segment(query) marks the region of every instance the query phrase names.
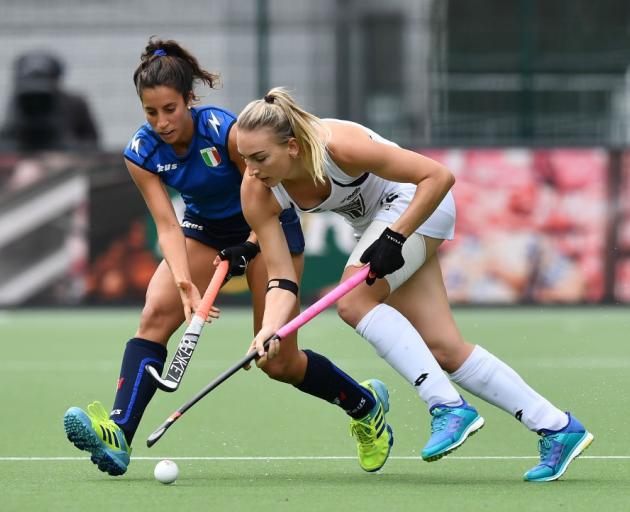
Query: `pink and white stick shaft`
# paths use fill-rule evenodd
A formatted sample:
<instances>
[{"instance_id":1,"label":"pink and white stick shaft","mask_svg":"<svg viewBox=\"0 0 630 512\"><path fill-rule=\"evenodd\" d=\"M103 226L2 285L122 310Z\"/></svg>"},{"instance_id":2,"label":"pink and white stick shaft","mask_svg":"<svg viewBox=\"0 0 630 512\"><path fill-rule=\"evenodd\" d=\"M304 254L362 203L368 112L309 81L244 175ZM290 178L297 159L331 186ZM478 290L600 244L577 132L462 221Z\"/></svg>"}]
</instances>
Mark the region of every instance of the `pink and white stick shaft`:
<instances>
[{"instance_id":1,"label":"pink and white stick shaft","mask_svg":"<svg viewBox=\"0 0 630 512\"><path fill-rule=\"evenodd\" d=\"M369 270L369 265L365 265L355 274L343 282L292 320L279 329L275 335L266 340L265 348L272 339L279 339L290 334L298 329L355 287L367 278ZM190 400L176 411L157 429L147 438L147 446L151 447L160 439L168 428L196 403L240 369L249 364L257 357L257 353L254 349L241 360L221 374L198 393Z\"/></svg>"},{"instance_id":2,"label":"pink and white stick shaft","mask_svg":"<svg viewBox=\"0 0 630 512\"><path fill-rule=\"evenodd\" d=\"M276 333L277 338L283 338L297 330L335 302L363 281L365 281L369 272L369 265L365 265L355 274L341 283L335 288L282 327Z\"/></svg>"}]
</instances>

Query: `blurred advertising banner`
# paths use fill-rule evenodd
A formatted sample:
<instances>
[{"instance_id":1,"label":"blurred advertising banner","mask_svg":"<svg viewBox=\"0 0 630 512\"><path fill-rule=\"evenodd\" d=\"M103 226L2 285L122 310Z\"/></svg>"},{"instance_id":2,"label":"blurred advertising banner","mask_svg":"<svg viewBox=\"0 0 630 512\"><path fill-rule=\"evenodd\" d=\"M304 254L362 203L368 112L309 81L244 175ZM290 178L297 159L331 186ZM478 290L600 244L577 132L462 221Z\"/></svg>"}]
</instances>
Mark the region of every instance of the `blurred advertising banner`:
<instances>
[{"instance_id":1,"label":"blurred advertising banner","mask_svg":"<svg viewBox=\"0 0 630 512\"><path fill-rule=\"evenodd\" d=\"M423 150L419 152L444 164L455 174L457 180L453 191L457 207L456 239L441 245L440 260L450 301L454 304L512 304L535 303L564 304L598 303L605 299L608 232L608 198L610 155L600 149L449 149L445 150ZM350 251L351 232L341 233L343 225L331 219L315 220L313 215L303 223L308 246L305 285L314 286L313 280L330 275L330 264L334 258L337 275L346 261L337 257L340 252L346 257ZM630 259L627 254L620 262L615 281L615 301L629 301ZM630 247L629 166L624 169L626 212L618 227L625 236L626 252Z\"/></svg>"},{"instance_id":2,"label":"blurred advertising banner","mask_svg":"<svg viewBox=\"0 0 630 512\"><path fill-rule=\"evenodd\" d=\"M67 154L49 154L36 157L24 157L12 154L0 154L0 307L28 304L79 304L85 296L85 278L87 266L88 248L87 234L89 189L87 173L82 161Z\"/></svg>"},{"instance_id":3,"label":"blurred advertising banner","mask_svg":"<svg viewBox=\"0 0 630 512\"><path fill-rule=\"evenodd\" d=\"M609 153L598 149L502 149L498 150L462 150L428 151L424 153L443 163L455 173L457 181L454 190L457 209L456 239L443 245L441 262L450 299L455 303L589 303L602 301L605 294L605 274L607 234L607 195L609 164Z\"/></svg>"},{"instance_id":4,"label":"blurred advertising banner","mask_svg":"<svg viewBox=\"0 0 630 512\"><path fill-rule=\"evenodd\" d=\"M512 304L533 303L556 304L630 303L630 153L594 148L553 149L423 149L418 151L445 164L456 176L457 225L455 239L442 245L440 259L449 297L453 304ZM118 154L89 154L75 155L48 153L31 158L0 154L0 307L67 305L100 305L141 304L151 277L161 258L153 223ZM301 293L306 304L336 284L355 242L350 228L338 215L326 213L301 217L306 240L306 264ZM234 278L224 288L222 303L249 304L245 279ZM184 205L174 198L174 207L180 216Z\"/></svg>"},{"instance_id":5,"label":"blurred advertising banner","mask_svg":"<svg viewBox=\"0 0 630 512\"><path fill-rule=\"evenodd\" d=\"M609 272L612 276L613 284L612 296L615 301L626 303L630 303L630 152L626 152L621 155L622 172L618 179L613 179L612 186L620 191L611 207L612 226L611 231L613 239L612 250Z\"/></svg>"},{"instance_id":6,"label":"blurred advertising banner","mask_svg":"<svg viewBox=\"0 0 630 512\"><path fill-rule=\"evenodd\" d=\"M623 166L615 165L620 158L603 149L470 149L418 150L423 154L443 163L455 174L457 180L453 190L457 208L456 239L441 245L440 260L449 297L453 304L577 304L607 302L630 302L630 155L624 153ZM320 282L330 283L331 275L339 276L353 244L351 231L337 216L318 214L302 218L307 244L307 262L303 288L307 294Z\"/></svg>"}]
</instances>

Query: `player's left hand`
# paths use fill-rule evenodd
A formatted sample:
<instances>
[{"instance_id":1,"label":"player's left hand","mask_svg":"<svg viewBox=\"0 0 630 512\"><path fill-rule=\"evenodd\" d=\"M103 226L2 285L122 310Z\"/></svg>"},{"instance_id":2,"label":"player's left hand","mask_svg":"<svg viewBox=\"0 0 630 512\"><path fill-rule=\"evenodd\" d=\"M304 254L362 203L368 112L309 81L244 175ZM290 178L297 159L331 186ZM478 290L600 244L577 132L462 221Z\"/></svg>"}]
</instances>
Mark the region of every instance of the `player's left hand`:
<instances>
[{"instance_id":1,"label":"player's left hand","mask_svg":"<svg viewBox=\"0 0 630 512\"><path fill-rule=\"evenodd\" d=\"M390 274L401 268L404 264L404 259L402 255L402 247L406 240L405 236L390 229L386 228L377 240L374 241L364 252L360 257L360 261L365 264L370 263L370 272L366 280L367 285L371 285L375 282L376 278L382 278L386 275Z\"/></svg>"},{"instance_id":2,"label":"player's left hand","mask_svg":"<svg viewBox=\"0 0 630 512\"><path fill-rule=\"evenodd\" d=\"M260 249L258 245L248 241L242 243L234 246L221 250L215 259L214 265L218 265L221 260L227 260L229 263L229 267L224 282L229 281L232 277L244 275L249 263L260 251Z\"/></svg>"},{"instance_id":3,"label":"player's left hand","mask_svg":"<svg viewBox=\"0 0 630 512\"><path fill-rule=\"evenodd\" d=\"M220 310L218 307L212 306L210 310L206 319L206 323L210 323L214 320L219 318L220 316Z\"/></svg>"}]
</instances>

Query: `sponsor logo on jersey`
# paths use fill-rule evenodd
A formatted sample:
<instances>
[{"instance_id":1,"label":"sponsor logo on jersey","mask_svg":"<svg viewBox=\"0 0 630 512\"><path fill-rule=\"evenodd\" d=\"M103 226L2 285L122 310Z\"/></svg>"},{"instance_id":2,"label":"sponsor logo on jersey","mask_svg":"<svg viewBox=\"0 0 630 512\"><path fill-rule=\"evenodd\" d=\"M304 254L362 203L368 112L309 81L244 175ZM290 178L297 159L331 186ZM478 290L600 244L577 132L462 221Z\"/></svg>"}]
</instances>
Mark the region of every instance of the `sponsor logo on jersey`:
<instances>
[{"instance_id":1,"label":"sponsor logo on jersey","mask_svg":"<svg viewBox=\"0 0 630 512\"><path fill-rule=\"evenodd\" d=\"M139 157L139 151L140 141L141 141L140 137L137 137L133 139L130 144L130 149L136 153Z\"/></svg>"},{"instance_id":2,"label":"sponsor logo on jersey","mask_svg":"<svg viewBox=\"0 0 630 512\"><path fill-rule=\"evenodd\" d=\"M214 147L205 148L200 151L202 158L207 166L212 167L217 167L221 162L221 157L219 151Z\"/></svg>"},{"instance_id":3,"label":"sponsor logo on jersey","mask_svg":"<svg viewBox=\"0 0 630 512\"><path fill-rule=\"evenodd\" d=\"M186 220L181 223L181 227L186 228L192 229L200 231L203 231L203 226L193 223L189 221Z\"/></svg>"},{"instance_id":4,"label":"sponsor logo on jersey","mask_svg":"<svg viewBox=\"0 0 630 512\"><path fill-rule=\"evenodd\" d=\"M214 112L211 113L211 117L212 118L208 119L208 124L212 126L217 134L218 136L219 134L220 121L216 118Z\"/></svg>"},{"instance_id":5,"label":"sponsor logo on jersey","mask_svg":"<svg viewBox=\"0 0 630 512\"><path fill-rule=\"evenodd\" d=\"M358 187L354 189L352 193L346 196L342 201L342 203L346 203L355 200L355 197L359 194L361 190L360 187Z\"/></svg>"},{"instance_id":6,"label":"sponsor logo on jersey","mask_svg":"<svg viewBox=\"0 0 630 512\"><path fill-rule=\"evenodd\" d=\"M157 166L157 172L159 173L166 172L177 169L178 165L177 163L172 163L161 165L163 164L158 163Z\"/></svg>"},{"instance_id":7,"label":"sponsor logo on jersey","mask_svg":"<svg viewBox=\"0 0 630 512\"><path fill-rule=\"evenodd\" d=\"M390 193L382 200L381 201L382 209L385 210L390 210L392 206L392 203L400 196L396 193Z\"/></svg>"},{"instance_id":8,"label":"sponsor logo on jersey","mask_svg":"<svg viewBox=\"0 0 630 512\"><path fill-rule=\"evenodd\" d=\"M350 219L356 219L365 215L366 208L363 197L360 192L360 188L356 188L353 192L344 198L342 202L343 204L331 210Z\"/></svg>"}]
</instances>

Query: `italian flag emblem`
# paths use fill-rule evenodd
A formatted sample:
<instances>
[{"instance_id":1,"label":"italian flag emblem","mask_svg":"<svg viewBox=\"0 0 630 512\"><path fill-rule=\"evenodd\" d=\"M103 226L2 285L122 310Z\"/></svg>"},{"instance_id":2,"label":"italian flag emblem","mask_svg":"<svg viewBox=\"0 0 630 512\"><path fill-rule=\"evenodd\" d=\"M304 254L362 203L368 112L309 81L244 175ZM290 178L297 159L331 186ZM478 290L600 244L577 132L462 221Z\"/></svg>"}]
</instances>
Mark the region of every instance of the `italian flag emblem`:
<instances>
[{"instance_id":1,"label":"italian flag emblem","mask_svg":"<svg viewBox=\"0 0 630 512\"><path fill-rule=\"evenodd\" d=\"M211 147L200 150L200 153L206 165L210 167L214 167L218 166L221 162L221 157L219 152L215 147Z\"/></svg>"}]
</instances>

